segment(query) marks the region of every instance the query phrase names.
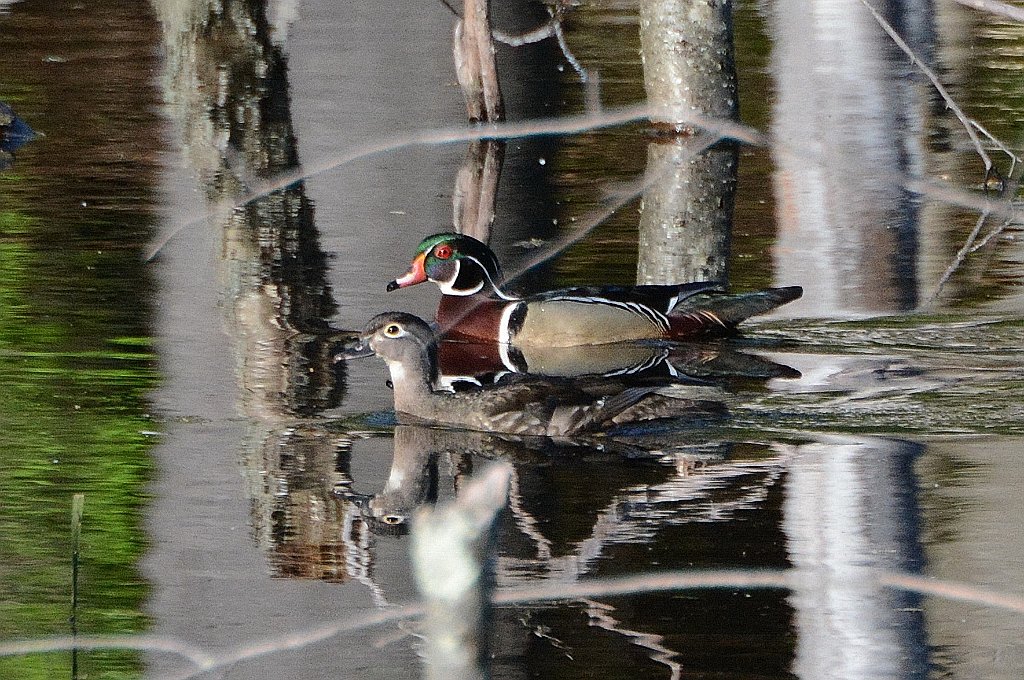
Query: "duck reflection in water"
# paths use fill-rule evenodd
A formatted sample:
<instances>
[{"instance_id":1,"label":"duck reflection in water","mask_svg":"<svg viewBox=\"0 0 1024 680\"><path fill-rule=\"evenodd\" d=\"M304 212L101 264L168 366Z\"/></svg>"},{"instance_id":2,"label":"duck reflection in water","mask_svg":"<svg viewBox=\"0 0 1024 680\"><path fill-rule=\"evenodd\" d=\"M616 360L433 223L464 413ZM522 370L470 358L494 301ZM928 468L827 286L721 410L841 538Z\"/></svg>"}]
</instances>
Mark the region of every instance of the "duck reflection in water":
<instances>
[{"instance_id":1,"label":"duck reflection in water","mask_svg":"<svg viewBox=\"0 0 1024 680\"><path fill-rule=\"evenodd\" d=\"M363 494L346 490L342 494L357 505L376 533L405 534L408 530L408 523L414 510L421 505L432 505L439 500L439 467L442 457L449 462L455 483L474 468L473 457L496 458L518 462L544 463L548 458L525 442L513 442L492 434L463 430L443 430L428 426L410 425L396 425L394 432L394 453L388 477L382 489L375 494Z\"/></svg>"},{"instance_id":2,"label":"duck reflection in water","mask_svg":"<svg viewBox=\"0 0 1024 680\"><path fill-rule=\"evenodd\" d=\"M360 336L359 343L343 353L346 358L365 356L368 349L387 362L394 391L395 409L401 422L439 423L473 430L529 436L563 437L604 431L626 423L699 414L724 414L724 393L712 385L629 385L613 380L561 380L522 376L475 390L457 392L437 391L437 336L428 324L418 317L406 313L388 312L374 317Z\"/></svg>"},{"instance_id":3,"label":"duck reflection in water","mask_svg":"<svg viewBox=\"0 0 1024 680\"><path fill-rule=\"evenodd\" d=\"M364 519L375 534L406 535L414 511L420 506L431 505L456 492L465 477L473 475L478 467L494 460L509 462L515 466L515 479L542 469L559 469L561 463L567 463L578 473L595 465L603 470L623 464L649 466L652 478L659 478L669 469L676 470L682 460L692 469L727 460L729 445L716 441L696 442L687 437L680 441L678 429L670 444L657 434L624 439L604 438L599 442L585 439L560 440L538 437L522 437L421 425L397 425L394 430L394 453L388 476L382 488L375 493L359 493L347 487L335 492L357 505ZM625 491L606 478L614 496ZM603 494L597 493L590 499L597 503Z\"/></svg>"},{"instance_id":4,"label":"duck reflection in water","mask_svg":"<svg viewBox=\"0 0 1024 680\"><path fill-rule=\"evenodd\" d=\"M509 374L527 374L553 378L612 377L636 383L657 381L702 384L707 380L722 381L763 380L778 378L792 379L801 377L799 371L759 356L739 351L721 342L681 342L657 340L639 340L588 346L550 347L537 346L522 348L511 345L453 338L443 334L437 342L438 386L451 390L467 385L482 385L498 381Z\"/></svg>"}]
</instances>

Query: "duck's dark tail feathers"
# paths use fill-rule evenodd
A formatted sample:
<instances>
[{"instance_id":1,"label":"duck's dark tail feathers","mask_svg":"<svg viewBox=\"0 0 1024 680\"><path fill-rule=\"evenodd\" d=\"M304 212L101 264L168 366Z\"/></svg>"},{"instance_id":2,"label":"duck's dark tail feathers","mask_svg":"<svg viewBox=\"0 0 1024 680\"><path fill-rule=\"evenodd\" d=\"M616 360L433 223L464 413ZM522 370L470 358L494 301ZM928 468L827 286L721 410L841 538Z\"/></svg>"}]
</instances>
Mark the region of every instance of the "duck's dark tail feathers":
<instances>
[{"instance_id":1,"label":"duck's dark tail feathers","mask_svg":"<svg viewBox=\"0 0 1024 680\"><path fill-rule=\"evenodd\" d=\"M573 409L567 422L557 424L556 428L562 433L584 432L599 430L608 422L625 410L633 406L658 389L654 386L644 386L625 389L618 393L604 398L596 402L589 407L580 409ZM554 418L551 423L555 425Z\"/></svg>"},{"instance_id":2,"label":"duck's dark tail feathers","mask_svg":"<svg viewBox=\"0 0 1024 680\"><path fill-rule=\"evenodd\" d=\"M687 325L700 325L706 333L714 330L729 331L741 322L753 316L766 313L801 297L803 292L801 286L772 288L750 293L732 294L708 293L685 298L670 314L674 332L678 323L683 331ZM700 331L695 328L689 332Z\"/></svg>"}]
</instances>

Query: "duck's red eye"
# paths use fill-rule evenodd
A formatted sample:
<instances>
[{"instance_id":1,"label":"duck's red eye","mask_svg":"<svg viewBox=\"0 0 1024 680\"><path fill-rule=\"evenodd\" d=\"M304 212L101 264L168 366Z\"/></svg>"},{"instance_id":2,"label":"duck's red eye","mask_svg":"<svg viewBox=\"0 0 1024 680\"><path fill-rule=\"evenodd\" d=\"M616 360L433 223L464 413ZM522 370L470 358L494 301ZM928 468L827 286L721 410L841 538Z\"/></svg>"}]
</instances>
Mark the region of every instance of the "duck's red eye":
<instances>
[{"instance_id":1,"label":"duck's red eye","mask_svg":"<svg viewBox=\"0 0 1024 680\"><path fill-rule=\"evenodd\" d=\"M434 256L439 259L446 260L450 258L453 253L451 246L446 244L442 244L435 248L434 252Z\"/></svg>"}]
</instances>

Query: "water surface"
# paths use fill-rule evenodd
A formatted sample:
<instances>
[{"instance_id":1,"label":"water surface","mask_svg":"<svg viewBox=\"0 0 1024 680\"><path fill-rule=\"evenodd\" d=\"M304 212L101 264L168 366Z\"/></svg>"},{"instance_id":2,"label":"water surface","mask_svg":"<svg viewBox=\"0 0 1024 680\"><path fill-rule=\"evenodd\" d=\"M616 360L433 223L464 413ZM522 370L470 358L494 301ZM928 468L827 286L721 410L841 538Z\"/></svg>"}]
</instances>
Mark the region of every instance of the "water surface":
<instances>
[{"instance_id":1,"label":"water surface","mask_svg":"<svg viewBox=\"0 0 1024 680\"><path fill-rule=\"evenodd\" d=\"M23 147L0 179L0 368L4 471L0 476L0 629L4 640L68 632L70 495L86 494L80 633L146 632L180 638L216 654L274 636L414 600L405 520L417 505L446 499L493 458L514 464L512 502L501 529L498 584L509 586L686 568L799 569L794 591L714 591L619 597L499 609L494 621L494 677L1014 677L1024 665L1019 618L996 609L897 592L877 585L870 569L901 570L1019 593L1022 368L1019 226L1010 225L946 276L977 219L973 213L908 191L902 179L930 176L974 192L984 178L981 162L941 100L857 3L735 8L742 119L778 138L774 148L743 147L725 271L734 289L801 283L807 294L729 345L799 370L801 378L729 381L731 419L636 432L617 447L554 446L440 429L394 426L380 362L332 363L339 335L387 308L431 316L438 294L426 286L386 294L422 236L451 226L453 182L467 152L464 144L405 148L364 158L306 179L233 211L210 209L262 180L404 130L461 125L465 114L450 66L451 15L439 4L389 12L316 0L264 13L256 3L61 6L27 0L0 5L0 96L46 136ZM522 277L524 288L636 280L638 210L651 139L636 125L573 136L510 141L490 241L510 271L617 199L622 206L564 254ZM1016 143L1021 27L945 4L897 26L967 112L1012 146ZM249 678L418 677L417 641L405 625L355 632L231 666L228 674ZM574 9L566 36L586 68L599 71L604 106L628 105L643 97L634 4L601 2ZM580 112L588 93L553 43L498 51L511 120ZM164 653L79 653L79 670L98 677L165 677L185 664ZM0 676L71 675L65 653L2 659ZM497 19L508 31L544 17L526 6ZM167 241L154 262L142 262L148 247Z\"/></svg>"}]
</instances>

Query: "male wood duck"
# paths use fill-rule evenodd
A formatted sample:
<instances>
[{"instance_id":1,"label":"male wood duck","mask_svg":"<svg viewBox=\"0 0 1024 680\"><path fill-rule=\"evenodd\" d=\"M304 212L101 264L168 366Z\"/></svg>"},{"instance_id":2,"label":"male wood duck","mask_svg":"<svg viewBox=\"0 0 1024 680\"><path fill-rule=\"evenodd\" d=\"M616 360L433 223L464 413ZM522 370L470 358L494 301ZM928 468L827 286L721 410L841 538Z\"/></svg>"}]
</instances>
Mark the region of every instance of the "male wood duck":
<instances>
[{"instance_id":1,"label":"male wood duck","mask_svg":"<svg viewBox=\"0 0 1024 680\"><path fill-rule=\"evenodd\" d=\"M803 295L800 286L767 289L751 293L728 295L717 282L701 282L673 285L574 287L518 297L503 289L501 267L495 255L485 244L469 236L445 232L428 237L421 242L408 273L386 285L389 291L429 281L436 283L443 294L437 313L437 320L447 336L473 338L522 347L533 346L562 347L661 338L677 340L726 334L750 316L766 313Z\"/></svg>"},{"instance_id":2,"label":"male wood duck","mask_svg":"<svg viewBox=\"0 0 1024 680\"><path fill-rule=\"evenodd\" d=\"M414 315L389 311L374 317L360 336L360 345L349 349L348 357L357 356L366 346L387 363L394 392L395 410L404 421L444 423L474 430L520 435L534 435L558 437L607 429L623 423L684 415L694 412L721 412L722 404L714 399L718 393L713 387L627 387L606 381L576 382L543 380L527 378L464 392L443 392L434 390L437 374L436 351L437 337L429 325Z\"/></svg>"}]
</instances>

